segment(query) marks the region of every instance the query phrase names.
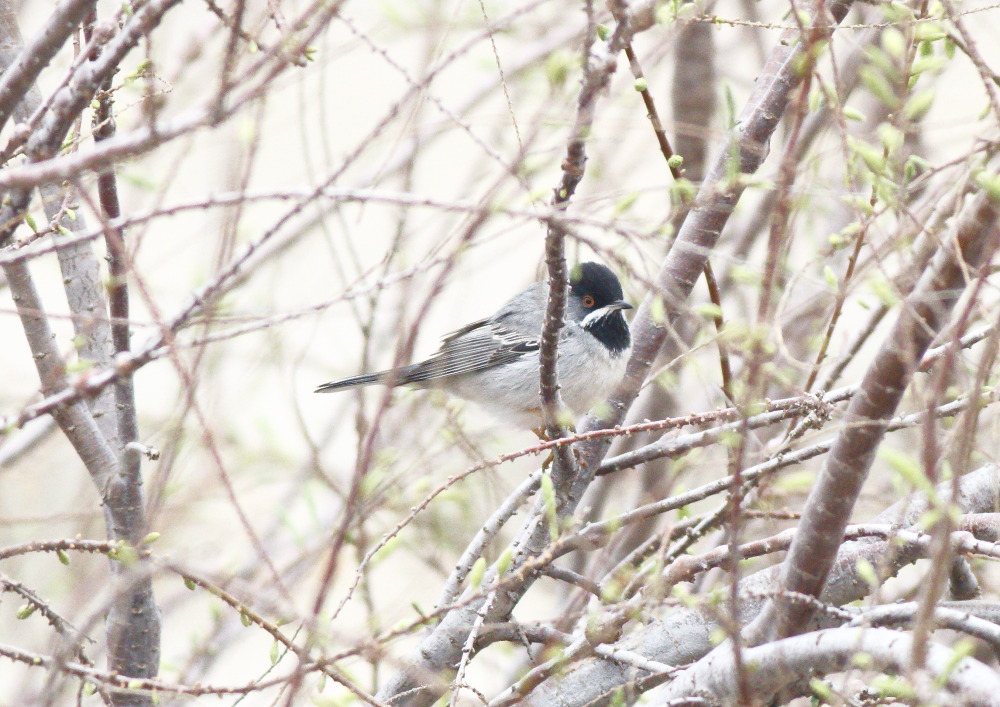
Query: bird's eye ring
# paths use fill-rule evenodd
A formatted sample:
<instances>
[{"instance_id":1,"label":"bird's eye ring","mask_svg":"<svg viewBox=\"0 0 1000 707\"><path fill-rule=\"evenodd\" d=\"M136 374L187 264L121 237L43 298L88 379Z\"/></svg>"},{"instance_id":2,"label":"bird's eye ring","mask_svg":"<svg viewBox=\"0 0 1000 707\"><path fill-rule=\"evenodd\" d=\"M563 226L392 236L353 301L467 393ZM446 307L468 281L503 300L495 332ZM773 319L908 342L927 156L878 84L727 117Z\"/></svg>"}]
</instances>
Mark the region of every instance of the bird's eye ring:
<instances>
[{"instance_id":1,"label":"bird's eye ring","mask_svg":"<svg viewBox=\"0 0 1000 707\"><path fill-rule=\"evenodd\" d=\"M584 306L590 308L594 306L595 302L594 298L590 295L586 295L582 298L582 302Z\"/></svg>"}]
</instances>

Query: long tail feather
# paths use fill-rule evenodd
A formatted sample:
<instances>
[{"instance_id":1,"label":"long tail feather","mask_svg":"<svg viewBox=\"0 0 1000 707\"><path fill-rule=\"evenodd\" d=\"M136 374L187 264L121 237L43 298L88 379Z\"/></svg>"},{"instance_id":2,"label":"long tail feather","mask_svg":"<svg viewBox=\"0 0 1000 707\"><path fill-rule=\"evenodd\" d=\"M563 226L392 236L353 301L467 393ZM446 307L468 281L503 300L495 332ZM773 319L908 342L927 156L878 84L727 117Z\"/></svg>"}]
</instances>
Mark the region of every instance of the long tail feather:
<instances>
[{"instance_id":1,"label":"long tail feather","mask_svg":"<svg viewBox=\"0 0 1000 707\"><path fill-rule=\"evenodd\" d=\"M326 393L356 387L368 385L382 382L385 373L376 373L359 375L335 381L328 382L318 386L314 392L319 393Z\"/></svg>"},{"instance_id":2,"label":"long tail feather","mask_svg":"<svg viewBox=\"0 0 1000 707\"><path fill-rule=\"evenodd\" d=\"M402 385L410 382L411 367L404 367L399 369L359 375L325 383L317 387L314 392L319 393L325 393L374 384L387 384Z\"/></svg>"}]
</instances>

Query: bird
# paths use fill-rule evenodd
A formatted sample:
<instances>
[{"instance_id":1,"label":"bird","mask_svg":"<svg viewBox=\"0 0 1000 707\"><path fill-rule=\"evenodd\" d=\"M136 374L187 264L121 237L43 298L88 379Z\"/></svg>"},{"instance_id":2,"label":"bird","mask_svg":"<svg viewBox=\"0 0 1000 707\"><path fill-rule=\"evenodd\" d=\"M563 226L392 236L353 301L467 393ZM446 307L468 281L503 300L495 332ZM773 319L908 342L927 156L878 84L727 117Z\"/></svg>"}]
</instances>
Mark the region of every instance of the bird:
<instances>
[{"instance_id":1,"label":"bird","mask_svg":"<svg viewBox=\"0 0 1000 707\"><path fill-rule=\"evenodd\" d=\"M426 360L396 368L353 376L319 385L314 392L327 393L375 384L441 389L450 394L474 402L501 421L525 429L539 429L542 425L540 394L540 343L549 285L543 279L514 296L489 317L475 321L445 336L438 351ZM623 311L634 308L625 300L619 278L604 264L585 261L570 269L564 322L557 345L557 378L563 403L574 415L585 413L604 400L623 377L631 348L631 335Z\"/></svg>"}]
</instances>

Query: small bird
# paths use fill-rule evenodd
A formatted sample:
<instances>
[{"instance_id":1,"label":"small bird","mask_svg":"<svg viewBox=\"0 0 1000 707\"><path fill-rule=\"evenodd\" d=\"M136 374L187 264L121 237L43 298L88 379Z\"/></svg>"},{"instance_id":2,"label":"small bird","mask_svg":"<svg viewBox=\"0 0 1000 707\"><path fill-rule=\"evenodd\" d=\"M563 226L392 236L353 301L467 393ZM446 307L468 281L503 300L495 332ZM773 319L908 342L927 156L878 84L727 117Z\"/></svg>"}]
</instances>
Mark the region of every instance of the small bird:
<instances>
[{"instance_id":1,"label":"small bird","mask_svg":"<svg viewBox=\"0 0 1000 707\"><path fill-rule=\"evenodd\" d=\"M350 377L320 385L315 392L331 392L371 384L398 385L412 384L424 388L437 388L476 403L504 421L526 429L539 429L542 420L539 387L539 350L548 290L547 283L541 280L513 297L492 316L471 323L444 337L439 351L425 361L394 369ZM557 377L563 404L578 415L605 399L624 374L631 346L630 330L622 312L633 307L623 299L623 290L616 275L602 263L586 262L571 269L565 317L558 344Z\"/></svg>"}]
</instances>

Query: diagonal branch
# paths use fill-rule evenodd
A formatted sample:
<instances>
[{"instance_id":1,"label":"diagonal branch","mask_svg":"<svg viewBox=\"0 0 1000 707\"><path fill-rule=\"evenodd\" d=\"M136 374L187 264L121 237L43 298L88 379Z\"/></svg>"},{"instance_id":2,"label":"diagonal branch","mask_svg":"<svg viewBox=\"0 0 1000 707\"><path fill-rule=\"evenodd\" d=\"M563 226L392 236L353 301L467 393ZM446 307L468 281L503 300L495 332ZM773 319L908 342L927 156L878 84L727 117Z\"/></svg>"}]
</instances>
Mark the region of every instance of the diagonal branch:
<instances>
[{"instance_id":1,"label":"diagonal branch","mask_svg":"<svg viewBox=\"0 0 1000 707\"><path fill-rule=\"evenodd\" d=\"M8 121L38 76L68 39L78 28L85 17L96 5L96 0L64 0L54 11L40 32L18 52L16 59L2 62L8 66L0 76L0 129ZM19 32L15 13L8 5L0 15L0 21L4 26L0 32L4 37L2 52L7 52L15 49L9 43L11 37Z\"/></svg>"},{"instance_id":2,"label":"diagonal branch","mask_svg":"<svg viewBox=\"0 0 1000 707\"><path fill-rule=\"evenodd\" d=\"M823 587L841 542L843 532L886 430L886 422L894 413L917 368L918 363L935 335L940 332L969 279L991 258L1000 243L1000 229L997 225L1000 203L984 189L970 201L959 217L954 243L945 243L927 272L904 302L899 317L865 376L858 392L853 396L845 416L845 424L808 498L794 543L784 564L784 588L789 591L817 597ZM785 637L801 631L812 609L800 603L791 604L779 599L773 607L777 617L769 609L758 625L764 627L758 637Z\"/></svg>"}]
</instances>

